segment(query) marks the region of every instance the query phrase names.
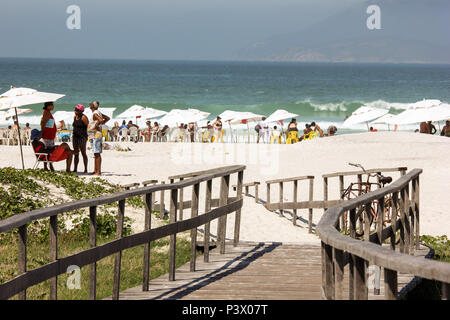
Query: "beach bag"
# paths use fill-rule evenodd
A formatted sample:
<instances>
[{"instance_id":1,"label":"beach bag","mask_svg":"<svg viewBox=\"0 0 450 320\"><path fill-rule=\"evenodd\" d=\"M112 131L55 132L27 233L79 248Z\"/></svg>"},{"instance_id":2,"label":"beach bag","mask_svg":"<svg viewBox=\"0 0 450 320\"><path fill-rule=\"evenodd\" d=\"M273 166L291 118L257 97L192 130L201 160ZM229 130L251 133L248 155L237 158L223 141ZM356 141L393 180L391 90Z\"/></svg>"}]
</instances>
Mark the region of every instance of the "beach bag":
<instances>
[{"instance_id":1,"label":"beach bag","mask_svg":"<svg viewBox=\"0 0 450 320\"><path fill-rule=\"evenodd\" d=\"M261 126L258 124L257 124L254 129L258 134L261 129Z\"/></svg>"},{"instance_id":2,"label":"beach bag","mask_svg":"<svg viewBox=\"0 0 450 320\"><path fill-rule=\"evenodd\" d=\"M55 149L51 154L50 152L49 161L59 162L58 161L64 160L68 158L68 155L64 148L60 146L59 146L55 148Z\"/></svg>"}]
</instances>

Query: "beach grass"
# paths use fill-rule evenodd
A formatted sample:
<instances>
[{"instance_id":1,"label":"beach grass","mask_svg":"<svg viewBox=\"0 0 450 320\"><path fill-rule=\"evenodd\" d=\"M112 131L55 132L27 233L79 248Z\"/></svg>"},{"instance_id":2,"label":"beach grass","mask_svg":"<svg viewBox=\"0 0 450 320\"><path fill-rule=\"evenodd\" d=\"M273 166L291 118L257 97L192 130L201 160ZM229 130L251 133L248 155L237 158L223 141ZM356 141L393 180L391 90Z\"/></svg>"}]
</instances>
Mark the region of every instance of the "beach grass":
<instances>
[{"instance_id":1,"label":"beach grass","mask_svg":"<svg viewBox=\"0 0 450 320\"><path fill-rule=\"evenodd\" d=\"M120 291L142 285L143 269L143 261L144 245L122 251ZM10 280L18 275L18 250L16 240L16 236L11 233L2 240L0 247L0 283ZM70 289L68 284L74 284L73 277L69 280L70 273L61 274L58 278L58 300L89 300L89 266L83 266L81 270L80 289ZM154 279L168 272L169 264L169 237L151 242L150 279ZM113 285L114 254L101 260L97 264L97 300L112 296ZM27 255L27 270L31 270L45 265L50 262L50 250L48 241L44 242L32 238L28 240ZM58 241L58 257L65 257L89 248L88 239L83 239L73 234L60 234ZM190 260L190 243L187 238L188 232L177 235L176 260L176 269ZM27 299L34 300L44 300L49 299L50 287L49 280L31 287L27 291ZM101 245L115 239L112 237L99 237L97 244ZM17 295L11 299L18 299Z\"/></svg>"}]
</instances>

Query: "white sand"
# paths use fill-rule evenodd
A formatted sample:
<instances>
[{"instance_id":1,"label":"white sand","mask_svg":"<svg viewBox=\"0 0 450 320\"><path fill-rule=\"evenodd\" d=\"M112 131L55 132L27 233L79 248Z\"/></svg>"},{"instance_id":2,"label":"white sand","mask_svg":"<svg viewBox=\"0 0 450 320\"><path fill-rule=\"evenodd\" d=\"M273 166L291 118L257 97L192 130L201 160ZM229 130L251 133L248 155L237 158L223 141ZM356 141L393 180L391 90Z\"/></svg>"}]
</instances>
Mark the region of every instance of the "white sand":
<instances>
[{"instance_id":1,"label":"white sand","mask_svg":"<svg viewBox=\"0 0 450 320\"><path fill-rule=\"evenodd\" d=\"M418 168L424 169L420 179L421 223L421 234L442 235L450 236L450 219L447 215L448 199L450 188L450 172L447 167L450 157L450 138L403 132L379 132L347 135L311 140L292 145L221 144L153 143L125 144L133 148L132 152L103 151L103 178L113 182L123 184L151 179L155 179L167 181L167 176L235 164L246 164L247 168L244 174L244 181L261 181L259 196L266 201L266 190L264 181L272 179L309 175L315 175L314 200L321 200L323 196L322 174L340 171L352 171L356 168L348 166L348 162L362 163L366 168L376 168L405 166L409 169ZM279 218L277 213L266 211L261 204L255 204L252 197L245 199L242 215L241 240L318 243L318 238L307 233L307 210L302 210L298 213L303 219L298 221L298 226L293 226L290 214ZM0 146L0 166L21 167L19 148L15 146ZM34 157L30 146L24 146L25 166L30 169L34 162ZM330 180L329 199L338 199L338 178ZM307 182L300 184L299 199L307 200ZM285 184L285 202L292 198L292 184ZM230 217L227 224L227 237L232 237L233 223L234 217ZM278 187L273 185L271 195L272 201L278 201ZM319 221L323 210L314 210L314 224ZM56 170L62 170L66 164L57 163ZM185 199L189 199L190 189L185 190ZM93 159L89 159L90 172L93 167ZM185 210L185 217L190 216L190 210ZM211 231L215 234L216 226L212 225ZM213 189L217 192L219 186L214 184ZM394 173L394 181L400 174ZM233 177L231 183L235 183L237 177ZM345 185L352 181L347 177ZM78 168L82 169L82 160Z\"/></svg>"}]
</instances>

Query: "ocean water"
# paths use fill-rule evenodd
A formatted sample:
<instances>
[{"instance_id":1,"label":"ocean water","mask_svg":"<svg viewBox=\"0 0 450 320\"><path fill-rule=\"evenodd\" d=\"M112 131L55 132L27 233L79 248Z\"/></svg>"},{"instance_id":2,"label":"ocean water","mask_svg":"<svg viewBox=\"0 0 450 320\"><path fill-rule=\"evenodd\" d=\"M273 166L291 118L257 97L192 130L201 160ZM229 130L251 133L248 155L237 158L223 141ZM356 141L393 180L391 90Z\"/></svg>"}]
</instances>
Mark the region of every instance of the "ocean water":
<instances>
[{"instance_id":1,"label":"ocean water","mask_svg":"<svg viewBox=\"0 0 450 320\"><path fill-rule=\"evenodd\" d=\"M299 123L316 121L326 128L329 124L341 125L344 118L362 105L367 105L389 109L391 113L399 113L411 103L424 99L437 99L448 103L450 99L450 65L429 65L292 63L160 61L94 60L33 59L1 58L0 63L0 93L9 90L10 86L32 88L43 91L67 94L55 104L55 110L72 110L75 105L80 103L86 106L93 100L99 100L102 107L115 107L117 115L131 106L137 104L167 111L176 108L195 108L211 113L211 118L226 110L249 111L267 116L277 109L285 109L299 115ZM37 123L42 111L41 106L33 106L34 113L20 116L21 122ZM363 125L355 130L365 130Z\"/></svg>"}]
</instances>

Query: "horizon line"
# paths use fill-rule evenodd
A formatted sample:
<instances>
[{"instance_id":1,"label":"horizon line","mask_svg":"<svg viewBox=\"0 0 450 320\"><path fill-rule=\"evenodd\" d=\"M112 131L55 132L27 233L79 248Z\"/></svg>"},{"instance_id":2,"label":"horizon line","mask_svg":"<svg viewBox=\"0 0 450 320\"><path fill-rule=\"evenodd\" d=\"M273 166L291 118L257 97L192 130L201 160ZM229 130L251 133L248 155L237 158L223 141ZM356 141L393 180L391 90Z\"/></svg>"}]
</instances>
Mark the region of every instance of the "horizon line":
<instances>
[{"instance_id":1,"label":"horizon line","mask_svg":"<svg viewBox=\"0 0 450 320\"><path fill-rule=\"evenodd\" d=\"M45 60L74 60L97 61L121 61L162 62L213 62L228 63L232 62L239 63L265 63L284 64L282 63L291 64L303 64L301 63L310 64L365 64L382 65L384 64L397 65L450 65L450 62L380 62L348 61L294 61L296 60L288 61L264 60L249 60L219 59L156 59L134 58L89 58L83 57L79 58L53 57L0 57L0 59Z\"/></svg>"}]
</instances>

